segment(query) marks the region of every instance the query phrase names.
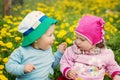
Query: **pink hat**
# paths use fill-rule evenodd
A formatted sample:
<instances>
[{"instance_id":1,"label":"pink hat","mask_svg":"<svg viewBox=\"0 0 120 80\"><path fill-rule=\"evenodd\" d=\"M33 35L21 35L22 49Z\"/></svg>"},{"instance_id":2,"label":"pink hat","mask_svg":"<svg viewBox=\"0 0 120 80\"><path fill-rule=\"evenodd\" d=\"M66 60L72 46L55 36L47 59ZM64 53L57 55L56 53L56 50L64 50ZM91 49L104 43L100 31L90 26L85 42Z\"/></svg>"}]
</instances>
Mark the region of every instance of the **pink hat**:
<instances>
[{"instance_id":1,"label":"pink hat","mask_svg":"<svg viewBox=\"0 0 120 80\"><path fill-rule=\"evenodd\" d=\"M104 20L102 18L95 16L89 15L85 15L87 16L82 17L78 24L77 28L75 30L76 32L84 37L88 40L89 40L92 45L94 45L100 42L104 39L104 31L103 33L104 29Z\"/></svg>"}]
</instances>

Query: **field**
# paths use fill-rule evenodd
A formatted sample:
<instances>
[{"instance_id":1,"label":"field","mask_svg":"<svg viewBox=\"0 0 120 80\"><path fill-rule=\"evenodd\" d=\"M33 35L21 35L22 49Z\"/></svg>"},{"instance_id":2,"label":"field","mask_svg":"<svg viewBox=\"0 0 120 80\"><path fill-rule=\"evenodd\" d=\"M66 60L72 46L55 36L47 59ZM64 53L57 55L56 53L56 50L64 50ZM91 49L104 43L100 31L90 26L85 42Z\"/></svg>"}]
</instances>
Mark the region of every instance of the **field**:
<instances>
[{"instance_id":1,"label":"field","mask_svg":"<svg viewBox=\"0 0 120 80\"><path fill-rule=\"evenodd\" d=\"M9 56L14 49L21 45L22 38L22 34L18 32L18 26L19 24L26 14L34 10L42 11L43 12L48 16L52 17L58 20L58 22L56 25L55 31L55 35L56 39L52 47L53 47L53 52L55 52L57 48L60 43L65 42L70 46L75 38L75 34L74 30L76 26L78 21L82 16L86 14L91 15L95 15L104 18L105 22L105 37L107 46L113 50L115 55L115 58L119 65L120 65L120 51L119 53L120 47L120 1L118 0L24 0L24 4L22 5L21 6L18 2L13 5L12 6L12 14L9 16L4 16L3 18L2 14L1 16L2 10L0 12L0 80L14 80L15 76L13 76L7 73L5 69L5 64L8 60ZM61 75L61 74L59 70L59 65L55 70L55 74L49 76L53 79L51 80L56 80L57 77ZM104 80L111 80L107 75ZM2 4L2 0L0 2L0 7Z\"/></svg>"}]
</instances>

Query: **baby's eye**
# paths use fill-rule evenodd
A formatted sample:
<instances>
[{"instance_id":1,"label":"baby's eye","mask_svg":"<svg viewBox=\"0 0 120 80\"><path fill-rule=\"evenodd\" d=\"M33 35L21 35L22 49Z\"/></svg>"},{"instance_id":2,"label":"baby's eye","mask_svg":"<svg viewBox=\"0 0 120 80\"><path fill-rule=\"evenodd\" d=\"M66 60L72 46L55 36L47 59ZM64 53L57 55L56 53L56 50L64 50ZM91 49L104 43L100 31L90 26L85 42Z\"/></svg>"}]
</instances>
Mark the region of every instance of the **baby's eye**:
<instances>
[{"instance_id":1,"label":"baby's eye","mask_svg":"<svg viewBox=\"0 0 120 80\"><path fill-rule=\"evenodd\" d=\"M81 41L85 41L87 39L82 39L81 37Z\"/></svg>"},{"instance_id":2,"label":"baby's eye","mask_svg":"<svg viewBox=\"0 0 120 80\"><path fill-rule=\"evenodd\" d=\"M49 36L52 36L52 34L49 34Z\"/></svg>"},{"instance_id":3,"label":"baby's eye","mask_svg":"<svg viewBox=\"0 0 120 80\"><path fill-rule=\"evenodd\" d=\"M50 36L49 37L53 36L55 34L52 33L48 35Z\"/></svg>"},{"instance_id":4,"label":"baby's eye","mask_svg":"<svg viewBox=\"0 0 120 80\"><path fill-rule=\"evenodd\" d=\"M85 41L86 39L78 37L75 38L82 41Z\"/></svg>"}]
</instances>

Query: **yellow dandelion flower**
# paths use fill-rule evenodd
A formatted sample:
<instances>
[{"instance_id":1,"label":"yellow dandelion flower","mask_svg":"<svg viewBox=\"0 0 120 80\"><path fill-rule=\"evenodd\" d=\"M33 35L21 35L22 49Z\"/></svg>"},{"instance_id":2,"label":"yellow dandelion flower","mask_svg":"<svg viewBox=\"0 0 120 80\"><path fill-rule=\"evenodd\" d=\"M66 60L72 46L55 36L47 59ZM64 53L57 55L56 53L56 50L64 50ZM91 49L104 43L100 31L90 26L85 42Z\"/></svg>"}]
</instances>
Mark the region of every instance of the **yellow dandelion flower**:
<instances>
[{"instance_id":1,"label":"yellow dandelion flower","mask_svg":"<svg viewBox=\"0 0 120 80\"><path fill-rule=\"evenodd\" d=\"M12 48L13 46L12 42L8 42L7 44L6 42L6 47L8 48Z\"/></svg>"},{"instance_id":2,"label":"yellow dandelion flower","mask_svg":"<svg viewBox=\"0 0 120 80\"><path fill-rule=\"evenodd\" d=\"M114 33L118 31L119 30L115 27L113 27L113 29Z\"/></svg>"},{"instance_id":3,"label":"yellow dandelion flower","mask_svg":"<svg viewBox=\"0 0 120 80\"><path fill-rule=\"evenodd\" d=\"M70 27L69 30L70 32L74 32L74 27Z\"/></svg>"},{"instance_id":4,"label":"yellow dandelion flower","mask_svg":"<svg viewBox=\"0 0 120 80\"><path fill-rule=\"evenodd\" d=\"M7 51L9 49L3 48L2 47L1 51Z\"/></svg>"},{"instance_id":5,"label":"yellow dandelion flower","mask_svg":"<svg viewBox=\"0 0 120 80\"><path fill-rule=\"evenodd\" d=\"M109 35L105 35L105 37L108 41L110 38L110 36Z\"/></svg>"},{"instance_id":6,"label":"yellow dandelion flower","mask_svg":"<svg viewBox=\"0 0 120 80\"><path fill-rule=\"evenodd\" d=\"M14 17L11 15L8 17L12 19Z\"/></svg>"},{"instance_id":7,"label":"yellow dandelion flower","mask_svg":"<svg viewBox=\"0 0 120 80\"><path fill-rule=\"evenodd\" d=\"M58 34L58 31L56 30L53 32L56 34Z\"/></svg>"},{"instance_id":8,"label":"yellow dandelion flower","mask_svg":"<svg viewBox=\"0 0 120 80\"><path fill-rule=\"evenodd\" d=\"M101 10L97 9L96 12L99 13L100 11Z\"/></svg>"},{"instance_id":9,"label":"yellow dandelion flower","mask_svg":"<svg viewBox=\"0 0 120 80\"><path fill-rule=\"evenodd\" d=\"M67 38L66 41L68 44L72 44L72 40L69 38Z\"/></svg>"},{"instance_id":10,"label":"yellow dandelion flower","mask_svg":"<svg viewBox=\"0 0 120 80\"><path fill-rule=\"evenodd\" d=\"M0 46L4 46L5 45L3 41L0 41Z\"/></svg>"},{"instance_id":11,"label":"yellow dandelion flower","mask_svg":"<svg viewBox=\"0 0 120 80\"><path fill-rule=\"evenodd\" d=\"M9 26L7 24L3 24L4 28L5 27Z\"/></svg>"},{"instance_id":12,"label":"yellow dandelion flower","mask_svg":"<svg viewBox=\"0 0 120 80\"><path fill-rule=\"evenodd\" d=\"M65 28L65 24L61 24L60 27L60 28L64 29Z\"/></svg>"},{"instance_id":13,"label":"yellow dandelion flower","mask_svg":"<svg viewBox=\"0 0 120 80\"><path fill-rule=\"evenodd\" d=\"M120 23L120 20L117 20L117 23Z\"/></svg>"},{"instance_id":14,"label":"yellow dandelion flower","mask_svg":"<svg viewBox=\"0 0 120 80\"><path fill-rule=\"evenodd\" d=\"M19 10L15 7L12 9L15 11Z\"/></svg>"},{"instance_id":15,"label":"yellow dandelion flower","mask_svg":"<svg viewBox=\"0 0 120 80\"><path fill-rule=\"evenodd\" d=\"M54 44L58 44L58 42L56 41L54 41Z\"/></svg>"},{"instance_id":16,"label":"yellow dandelion flower","mask_svg":"<svg viewBox=\"0 0 120 80\"><path fill-rule=\"evenodd\" d=\"M7 20L8 25L9 24L13 24L13 23L11 20Z\"/></svg>"},{"instance_id":17,"label":"yellow dandelion flower","mask_svg":"<svg viewBox=\"0 0 120 80\"><path fill-rule=\"evenodd\" d=\"M0 80L8 80L4 75L0 75Z\"/></svg>"},{"instance_id":18,"label":"yellow dandelion flower","mask_svg":"<svg viewBox=\"0 0 120 80\"><path fill-rule=\"evenodd\" d=\"M18 28L13 28L13 31L18 31Z\"/></svg>"},{"instance_id":19,"label":"yellow dandelion flower","mask_svg":"<svg viewBox=\"0 0 120 80\"><path fill-rule=\"evenodd\" d=\"M80 78L76 78L76 80L83 80Z\"/></svg>"},{"instance_id":20,"label":"yellow dandelion flower","mask_svg":"<svg viewBox=\"0 0 120 80\"><path fill-rule=\"evenodd\" d=\"M0 70L4 69L4 66L2 65L0 65Z\"/></svg>"},{"instance_id":21,"label":"yellow dandelion flower","mask_svg":"<svg viewBox=\"0 0 120 80\"><path fill-rule=\"evenodd\" d=\"M65 23L65 26L69 26L69 23Z\"/></svg>"},{"instance_id":22,"label":"yellow dandelion flower","mask_svg":"<svg viewBox=\"0 0 120 80\"><path fill-rule=\"evenodd\" d=\"M57 14L56 15L57 20L61 21L62 19L61 15Z\"/></svg>"},{"instance_id":23,"label":"yellow dandelion flower","mask_svg":"<svg viewBox=\"0 0 120 80\"><path fill-rule=\"evenodd\" d=\"M17 26L21 23L19 22L14 22L14 25Z\"/></svg>"},{"instance_id":24,"label":"yellow dandelion flower","mask_svg":"<svg viewBox=\"0 0 120 80\"><path fill-rule=\"evenodd\" d=\"M114 15L113 12L109 12L109 15L112 16Z\"/></svg>"},{"instance_id":25,"label":"yellow dandelion flower","mask_svg":"<svg viewBox=\"0 0 120 80\"><path fill-rule=\"evenodd\" d=\"M108 19L110 20L108 21L113 22L114 21L112 17Z\"/></svg>"},{"instance_id":26,"label":"yellow dandelion flower","mask_svg":"<svg viewBox=\"0 0 120 80\"><path fill-rule=\"evenodd\" d=\"M3 59L3 62L6 63L8 62L8 58L7 57Z\"/></svg>"},{"instance_id":27,"label":"yellow dandelion flower","mask_svg":"<svg viewBox=\"0 0 120 80\"><path fill-rule=\"evenodd\" d=\"M120 17L116 14L113 16L116 18Z\"/></svg>"},{"instance_id":28,"label":"yellow dandelion flower","mask_svg":"<svg viewBox=\"0 0 120 80\"><path fill-rule=\"evenodd\" d=\"M20 16L19 15L18 19L21 20L24 18Z\"/></svg>"},{"instance_id":29,"label":"yellow dandelion flower","mask_svg":"<svg viewBox=\"0 0 120 80\"><path fill-rule=\"evenodd\" d=\"M2 30L1 28L1 35L2 37L6 36L7 31L4 27Z\"/></svg>"},{"instance_id":30,"label":"yellow dandelion flower","mask_svg":"<svg viewBox=\"0 0 120 80\"><path fill-rule=\"evenodd\" d=\"M3 74L3 71L0 71L0 74Z\"/></svg>"},{"instance_id":31,"label":"yellow dandelion flower","mask_svg":"<svg viewBox=\"0 0 120 80\"><path fill-rule=\"evenodd\" d=\"M62 30L58 33L57 37L59 38L63 38L63 36L64 36L68 33L64 30Z\"/></svg>"},{"instance_id":32,"label":"yellow dandelion flower","mask_svg":"<svg viewBox=\"0 0 120 80\"><path fill-rule=\"evenodd\" d=\"M6 33L7 36L11 36L11 33Z\"/></svg>"},{"instance_id":33,"label":"yellow dandelion flower","mask_svg":"<svg viewBox=\"0 0 120 80\"><path fill-rule=\"evenodd\" d=\"M17 41L21 40L21 37L15 37L16 42Z\"/></svg>"},{"instance_id":34,"label":"yellow dandelion flower","mask_svg":"<svg viewBox=\"0 0 120 80\"><path fill-rule=\"evenodd\" d=\"M0 36L0 39L2 39L2 36Z\"/></svg>"},{"instance_id":35,"label":"yellow dandelion flower","mask_svg":"<svg viewBox=\"0 0 120 80\"><path fill-rule=\"evenodd\" d=\"M13 21L17 21L17 18L13 18Z\"/></svg>"}]
</instances>

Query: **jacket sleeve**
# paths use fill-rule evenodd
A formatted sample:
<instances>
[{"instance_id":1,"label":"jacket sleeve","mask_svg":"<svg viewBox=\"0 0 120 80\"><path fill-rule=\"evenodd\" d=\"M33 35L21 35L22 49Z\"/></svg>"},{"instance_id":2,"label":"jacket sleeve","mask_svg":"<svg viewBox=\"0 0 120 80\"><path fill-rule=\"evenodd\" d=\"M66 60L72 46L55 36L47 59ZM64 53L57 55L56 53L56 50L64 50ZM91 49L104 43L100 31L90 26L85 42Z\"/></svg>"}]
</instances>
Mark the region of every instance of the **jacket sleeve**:
<instances>
[{"instance_id":1,"label":"jacket sleeve","mask_svg":"<svg viewBox=\"0 0 120 80\"><path fill-rule=\"evenodd\" d=\"M68 78L67 75L67 73L71 68L73 64L73 60L71 56L72 56L72 53L69 49L71 48L67 48L64 54L61 59L60 64L60 69L64 77L65 76L67 78Z\"/></svg>"},{"instance_id":2,"label":"jacket sleeve","mask_svg":"<svg viewBox=\"0 0 120 80\"><path fill-rule=\"evenodd\" d=\"M109 56L109 60L108 60L106 69L109 74L110 74L110 75L112 79L115 75L120 74L120 67L115 60L113 51L109 49L109 53L107 53L111 56Z\"/></svg>"},{"instance_id":3,"label":"jacket sleeve","mask_svg":"<svg viewBox=\"0 0 120 80\"><path fill-rule=\"evenodd\" d=\"M63 54L58 50L54 53L54 61L52 67L53 65L53 69L54 68L58 65Z\"/></svg>"},{"instance_id":4,"label":"jacket sleeve","mask_svg":"<svg viewBox=\"0 0 120 80\"><path fill-rule=\"evenodd\" d=\"M24 65L21 64L22 54L21 56L20 51L21 50L17 49L10 55L10 57L8 61L5 66L6 69L8 73L9 73L16 76L23 75L24 75Z\"/></svg>"}]
</instances>

